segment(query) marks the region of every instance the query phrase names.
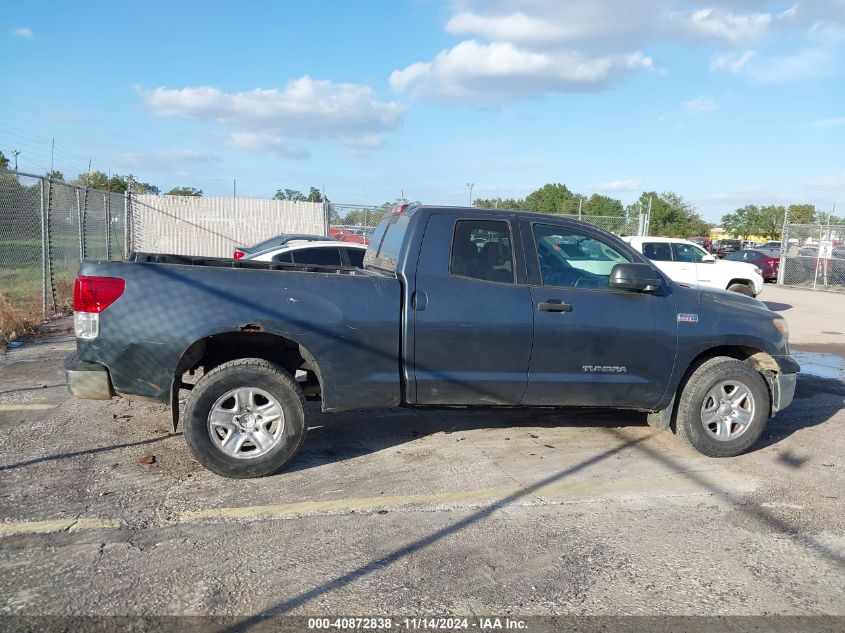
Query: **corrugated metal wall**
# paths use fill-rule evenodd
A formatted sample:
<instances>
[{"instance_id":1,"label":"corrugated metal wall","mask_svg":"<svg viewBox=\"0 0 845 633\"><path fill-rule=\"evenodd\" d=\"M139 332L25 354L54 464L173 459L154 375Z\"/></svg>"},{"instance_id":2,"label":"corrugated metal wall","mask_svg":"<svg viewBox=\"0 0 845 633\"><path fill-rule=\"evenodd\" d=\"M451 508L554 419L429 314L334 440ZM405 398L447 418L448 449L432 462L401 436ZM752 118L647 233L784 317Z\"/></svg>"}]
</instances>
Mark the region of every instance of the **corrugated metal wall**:
<instances>
[{"instance_id":1,"label":"corrugated metal wall","mask_svg":"<svg viewBox=\"0 0 845 633\"><path fill-rule=\"evenodd\" d=\"M248 198L132 195L131 246L132 251L220 257L230 257L237 246L248 246L281 233L327 234L326 216L322 203L284 201Z\"/></svg>"}]
</instances>

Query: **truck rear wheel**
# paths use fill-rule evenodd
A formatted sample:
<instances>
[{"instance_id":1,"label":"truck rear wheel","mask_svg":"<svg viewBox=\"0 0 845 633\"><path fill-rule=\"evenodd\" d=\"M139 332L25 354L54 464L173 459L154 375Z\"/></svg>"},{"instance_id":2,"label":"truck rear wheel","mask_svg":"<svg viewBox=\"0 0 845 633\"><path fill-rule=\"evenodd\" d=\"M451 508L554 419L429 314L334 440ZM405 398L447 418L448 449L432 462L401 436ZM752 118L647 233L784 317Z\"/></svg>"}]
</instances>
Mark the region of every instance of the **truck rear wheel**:
<instances>
[{"instance_id":1,"label":"truck rear wheel","mask_svg":"<svg viewBox=\"0 0 845 633\"><path fill-rule=\"evenodd\" d=\"M747 363L728 357L717 357L704 362L693 372L683 389L678 406L675 429L680 439L699 452L710 457L729 457L738 455L749 449L760 436L768 419L770 410L769 391L761 374Z\"/></svg>"},{"instance_id":2,"label":"truck rear wheel","mask_svg":"<svg viewBox=\"0 0 845 633\"><path fill-rule=\"evenodd\" d=\"M306 431L305 398L301 388L290 374L278 366L265 360L252 358L235 360L216 367L201 379L191 392L186 408L184 430L187 443L196 460L216 474L232 478L251 478L265 476L278 472L292 459L299 449Z\"/></svg>"}]
</instances>

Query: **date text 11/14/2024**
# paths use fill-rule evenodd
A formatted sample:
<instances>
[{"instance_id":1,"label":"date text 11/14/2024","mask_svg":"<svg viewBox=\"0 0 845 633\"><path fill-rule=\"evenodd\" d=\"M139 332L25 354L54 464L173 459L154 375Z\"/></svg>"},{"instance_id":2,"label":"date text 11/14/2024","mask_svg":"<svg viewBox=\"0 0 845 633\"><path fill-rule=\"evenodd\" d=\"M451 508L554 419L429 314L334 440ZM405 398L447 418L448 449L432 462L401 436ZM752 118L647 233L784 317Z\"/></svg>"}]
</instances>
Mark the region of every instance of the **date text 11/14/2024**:
<instances>
[{"instance_id":1,"label":"date text 11/14/2024","mask_svg":"<svg viewBox=\"0 0 845 633\"><path fill-rule=\"evenodd\" d=\"M506 617L483 617L477 616L472 618L464 617L406 617L402 618L376 617L369 618L365 617L309 618L307 624L309 630L391 630L395 629L406 630L468 630L473 629L482 631L509 630L526 631L528 627L525 620Z\"/></svg>"}]
</instances>

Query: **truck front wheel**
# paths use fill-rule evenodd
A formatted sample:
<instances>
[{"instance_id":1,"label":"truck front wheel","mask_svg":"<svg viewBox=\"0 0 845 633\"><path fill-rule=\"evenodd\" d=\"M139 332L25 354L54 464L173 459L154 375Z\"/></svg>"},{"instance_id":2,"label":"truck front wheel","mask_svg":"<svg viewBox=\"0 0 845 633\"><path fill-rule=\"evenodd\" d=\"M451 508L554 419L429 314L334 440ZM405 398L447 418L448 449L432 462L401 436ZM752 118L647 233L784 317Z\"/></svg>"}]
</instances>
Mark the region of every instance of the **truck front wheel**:
<instances>
[{"instance_id":1,"label":"truck front wheel","mask_svg":"<svg viewBox=\"0 0 845 633\"><path fill-rule=\"evenodd\" d=\"M252 358L231 361L217 367L201 378L192 391L186 406L184 430L187 443L196 460L216 474L232 478L251 478L269 475L279 471L292 459L299 449L306 431L305 397L299 385L287 371L265 360Z\"/></svg>"},{"instance_id":2,"label":"truck front wheel","mask_svg":"<svg viewBox=\"0 0 845 633\"><path fill-rule=\"evenodd\" d=\"M747 363L728 357L717 357L708 360L699 366L689 378L681 393L675 423L675 431L681 440L704 455L712 457L729 457L741 454L750 448L760 436L769 417L770 405L768 388L761 374Z\"/></svg>"}]
</instances>

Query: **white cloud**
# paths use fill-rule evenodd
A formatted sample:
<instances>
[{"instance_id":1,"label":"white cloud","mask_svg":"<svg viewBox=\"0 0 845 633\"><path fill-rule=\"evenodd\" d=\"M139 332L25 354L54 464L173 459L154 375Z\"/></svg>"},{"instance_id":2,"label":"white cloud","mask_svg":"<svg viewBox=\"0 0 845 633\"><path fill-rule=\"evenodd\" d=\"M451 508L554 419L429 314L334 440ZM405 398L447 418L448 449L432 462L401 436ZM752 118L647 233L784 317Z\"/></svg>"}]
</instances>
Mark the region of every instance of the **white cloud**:
<instances>
[{"instance_id":1,"label":"white cloud","mask_svg":"<svg viewBox=\"0 0 845 633\"><path fill-rule=\"evenodd\" d=\"M654 60L638 53L592 57L573 50L538 52L522 49L508 42L481 43L476 40L465 40L451 49L441 51L432 62L413 64L390 75L390 85L395 91L408 92L417 97L448 102L476 102L489 103L509 100L516 93L522 97L538 97L549 91L566 92L580 92L598 90L637 70L651 68Z\"/></svg>"},{"instance_id":2,"label":"white cloud","mask_svg":"<svg viewBox=\"0 0 845 633\"><path fill-rule=\"evenodd\" d=\"M630 192L642 190L642 182L638 179L620 179L599 184L594 188L598 191L605 192Z\"/></svg>"},{"instance_id":3,"label":"white cloud","mask_svg":"<svg viewBox=\"0 0 845 633\"><path fill-rule=\"evenodd\" d=\"M755 51L747 51L738 55L729 53L715 54L710 58L710 70L714 72L723 71L736 74L742 71L748 63L755 55Z\"/></svg>"},{"instance_id":4,"label":"white cloud","mask_svg":"<svg viewBox=\"0 0 845 633\"><path fill-rule=\"evenodd\" d=\"M19 27L12 31L13 36L17 37L26 38L32 38L35 36L31 28L25 27Z\"/></svg>"},{"instance_id":5,"label":"white cloud","mask_svg":"<svg viewBox=\"0 0 845 633\"><path fill-rule=\"evenodd\" d=\"M819 119L812 123L813 126L822 128L837 127L845 126L845 117L831 117L833 118Z\"/></svg>"},{"instance_id":6,"label":"white cloud","mask_svg":"<svg viewBox=\"0 0 845 633\"><path fill-rule=\"evenodd\" d=\"M423 99L446 102L489 103L537 97L556 92L586 92L602 90L642 70L665 71L648 55L647 47L663 43L679 43L722 49L711 57L710 70L749 74L764 82L778 73L793 79L808 64L820 60L798 50L818 31L837 32L845 23L845 2L841 0L802 0L791 7L775 0L605 0L601 2L565 2L558 0L455 0L453 13L445 25L445 31L464 39L427 60L417 61L394 71L389 78L392 89ZM786 42L784 58L765 59L766 44L780 36ZM729 50L742 46L744 51Z\"/></svg>"},{"instance_id":7,"label":"white cloud","mask_svg":"<svg viewBox=\"0 0 845 633\"><path fill-rule=\"evenodd\" d=\"M307 75L288 82L284 89L258 89L229 93L215 87L201 87L137 89L149 110L154 116L187 118L211 121L235 129L228 136L228 144L244 150L293 157L304 157L308 152L291 143L289 139L331 139L356 148L376 145L372 139L380 139L383 133L395 130L401 125L405 107L399 103L379 101L370 86L313 79Z\"/></svg>"},{"instance_id":8,"label":"white cloud","mask_svg":"<svg viewBox=\"0 0 845 633\"><path fill-rule=\"evenodd\" d=\"M215 164L221 162L221 158L216 155L189 149L173 148L174 149L156 150L145 152L128 152L120 154L115 157L115 164L123 169L130 169L156 171L174 171L189 165Z\"/></svg>"},{"instance_id":9,"label":"white cloud","mask_svg":"<svg viewBox=\"0 0 845 633\"><path fill-rule=\"evenodd\" d=\"M845 191L845 169L840 172L830 177L824 177L815 179L804 183L804 187L811 189L822 190Z\"/></svg>"},{"instance_id":10,"label":"white cloud","mask_svg":"<svg viewBox=\"0 0 845 633\"><path fill-rule=\"evenodd\" d=\"M243 131L231 133L227 139L227 145L251 153L260 153L274 155L281 158L310 158L311 154L308 150L300 146L287 142L283 137L272 134Z\"/></svg>"},{"instance_id":11,"label":"white cloud","mask_svg":"<svg viewBox=\"0 0 845 633\"><path fill-rule=\"evenodd\" d=\"M714 98L708 95L701 95L693 99L683 102L683 106L691 113L705 113L715 111L718 107L718 103Z\"/></svg>"},{"instance_id":12,"label":"white cloud","mask_svg":"<svg viewBox=\"0 0 845 633\"><path fill-rule=\"evenodd\" d=\"M762 83L788 83L831 75L839 68L833 50L826 46L805 47L791 54L773 56L749 69L750 76L755 80Z\"/></svg>"}]
</instances>

